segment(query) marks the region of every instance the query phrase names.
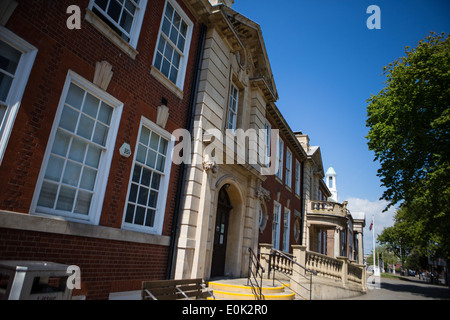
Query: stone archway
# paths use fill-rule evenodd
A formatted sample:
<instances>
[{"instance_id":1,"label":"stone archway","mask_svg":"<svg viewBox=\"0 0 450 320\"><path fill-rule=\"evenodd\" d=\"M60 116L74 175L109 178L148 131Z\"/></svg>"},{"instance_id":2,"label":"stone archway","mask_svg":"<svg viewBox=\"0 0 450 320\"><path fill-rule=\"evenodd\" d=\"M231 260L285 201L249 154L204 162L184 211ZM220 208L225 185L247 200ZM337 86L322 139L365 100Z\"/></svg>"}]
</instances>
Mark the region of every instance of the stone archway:
<instances>
[{"instance_id":1,"label":"stone archway","mask_svg":"<svg viewBox=\"0 0 450 320\"><path fill-rule=\"evenodd\" d=\"M216 216L214 220L213 244L211 262L211 276L218 276L217 271L212 269L217 267L215 258L222 253L216 251L224 248L219 246L222 239L226 244L223 262L223 271L220 269L221 276L230 277L232 278L241 276L241 271L244 224L244 205L242 193L238 184L232 179L225 179L219 185L215 203L217 204L216 209ZM222 222L227 222L223 228L227 230L225 235L222 231ZM229 203L223 201L226 193ZM224 219L223 215L229 215ZM217 221L218 218L223 221Z\"/></svg>"}]
</instances>

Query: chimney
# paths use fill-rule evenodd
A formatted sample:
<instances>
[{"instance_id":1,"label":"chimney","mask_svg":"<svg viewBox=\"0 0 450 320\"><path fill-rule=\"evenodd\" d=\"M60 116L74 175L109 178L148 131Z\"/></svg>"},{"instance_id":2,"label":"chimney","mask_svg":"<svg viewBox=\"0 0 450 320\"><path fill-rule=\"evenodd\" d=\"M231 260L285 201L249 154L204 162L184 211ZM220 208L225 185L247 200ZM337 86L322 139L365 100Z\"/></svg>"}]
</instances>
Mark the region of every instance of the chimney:
<instances>
[{"instance_id":1,"label":"chimney","mask_svg":"<svg viewBox=\"0 0 450 320\"><path fill-rule=\"evenodd\" d=\"M308 152L310 145L310 141L309 137L301 132L296 132L294 133L297 139L300 143L305 151L306 152Z\"/></svg>"}]
</instances>

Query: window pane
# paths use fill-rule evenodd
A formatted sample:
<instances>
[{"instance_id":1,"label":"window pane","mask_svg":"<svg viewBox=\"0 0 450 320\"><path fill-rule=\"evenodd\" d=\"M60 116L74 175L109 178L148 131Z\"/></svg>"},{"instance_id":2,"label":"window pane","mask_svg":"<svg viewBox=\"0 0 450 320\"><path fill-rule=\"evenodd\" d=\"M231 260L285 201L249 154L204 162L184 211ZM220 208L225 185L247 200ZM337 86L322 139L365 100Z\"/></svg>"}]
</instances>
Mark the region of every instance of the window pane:
<instances>
[{"instance_id":1,"label":"window pane","mask_svg":"<svg viewBox=\"0 0 450 320\"><path fill-rule=\"evenodd\" d=\"M140 204L145 206L147 203L148 198L149 190L148 188L140 187L139 191L138 200L138 204Z\"/></svg>"},{"instance_id":2,"label":"window pane","mask_svg":"<svg viewBox=\"0 0 450 320\"><path fill-rule=\"evenodd\" d=\"M62 113L61 118L59 125L60 127L65 129L71 132L74 132L77 124L79 114L80 113L67 106L65 106Z\"/></svg>"},{"instance_id":3,"label":"window pane","mask_svg":"<svg viewBox=\"0 0 450 320\"><path fill-rule=\"evenodd\" d=\"M163 59L163 62L161 72L167 77L169 76L170 64L170 63L167 59Z\"/></svg>"},{"instance_id":4,"label":"window pane","mask_svg":"<svg viewBox=\"0 0 450 320\"><path fill-rule=\"evenodd\" d=\"M8 96L13 80L14 79L10 77L1 73L0 74L0 101L6 102Z\"/></svg>"},{"instance_id":5,"label":"window pane","mask_svg":"<svg viewBox=\"0 0 450 320\"><path fill-rule=\"evenodd\" d=\"M77 132L77 134L89 140L91 139L95 121L89 118L84 115L81 115L81 117Z\"/></svg>"},{"instance_id":6,"label":"window pane","mask_svg":"<svg viewBox=\"0 0 450 320\"><path fill-rule=\"evenodd\" d=\"M184 38L180 35L178 39L178 43L177 45L178 49L182 52L184 52L185 42L185 38Z\"/></svg>"},{"instance_id":7,"label":"window pane","mask_svg":"<svg viewBox=\"0 0 450 320\"><path fill-rule=\"evenodd\" d=\"M152 168L155 168L156 160L156 152L153 151L149 149L148 151L146 165L147 165Z\"/></svg>"},{"instance_id":8,"label":"window pane","mask_svg":"<svg viewBox=\"0 0 450 320\"><path fill-rule=\"evenodd\" d=\"M88 190L93 191L95 184L95 183L97 172L96 170L85 167L83 171L82 179L81 180L80 187Z\"/></svg>"},{"instance_id":9,"label":"window pane","mask_svg":"<svg viewBox=\"0 0 450 320\"><path fill-rule=\"evenodd\" d=\"M81 214L88 215L92 197L92 194L88 192L83 191L79 191L75 208L74 212L77 213Z\"/></svg>"},{"instance_id":10,"label":"window pane","mask_svg":"<svg viewBox=\"0 0 450 320\"><path fill-rule=\"evenodd\" d=\"M144 168L142 173L141 182L140 180L141 185L147 186L147 188L150 184L150 181L152 172L149 170Z\"/></svg>"},{"instance_id":11,"label":"window pane","mask_svg":"<svg viewBox=\"0 0 450 320\"><path fill-rule=\"evenodd\" d=\"M81 165L68 161L65 169L63 179L63 183L68 184L74 186L78 186L78 182L80 178L81 170Z\"/></svg>"},{"instance_id":12,"label":"window pane","mask_svg":"<svg viewBox=\"0 0 450 320\"><path fill-rule=\"evenodd\" d=\"M169 78L169 80L173 82L174 83L176 83L178 72L178 70L176 68L172 67Z\"/></svg>"},{"instance_id":13,"label":"window pane","mask_svg":"<svg viewBox=\"0 0 450 320\"><path fill-rule=\"evenodd\" d=\"M142 207L138 206L137 206L136 210L135 219L134 223L139 225L143 225L145 216L145 213L146 209Z\"/></svg>"},{"instance_id":14,"label":"window pane","mask_svg":"<svg viewBox=\"0 0 450 320\"><path fill-rule=\"evenodd\" d=\"M112 115L113 111L113 108L107 104L103 102L102 102L98 118L98 120L106 124L106 125L110 125Z\"/></svg>"},{"instance_id":15,"label":"window pane","mask_svg":"<svg viewBox=\"0 0 450 320\"><path fill-rule=\"evenodd\" d=\"M169 37L173 44L176 45L178 37L178 32L173 25L171 29L170 35Z\"/></svg>"},{"instance_id":16,"label":"window pane","mask_svg":"<svg viewBox=\"0 0 450 320\"><path fill-rule=\"evenodd\" d=\"M181 57L179 53L176 51L174 51L173 59L172 63L175 68L178 69L179 67Z\"/></svg>"},{"instance_id":17,"label":"window pane","mask_svg":"<svg viewBox=\"0 0 450 320\"><path fill-rule=\"evenodd\" d=\"M108 0L95 0L95 2L98 6L104 10L106 10L107 4L108 4Z\"/></svg>"},{"instance_id":18,"label":"window pane","mask_svg":"<svg viewBox=\"0 0 450 320\"><path fill-rule=\"evenodd\" d=\"M175 11L173 19L173 24L175 27L175 28L179 29L180 27L181 18L179 14Z\"/></svg>"},{"instance_id":19,"label":"window pane","mask_svg":"<svg viewBox=\"0 0 450 320\"><path fill-rule=\"evenodd\" d=\"M168 17L168 18L171 22L173 15L174 9L168 1L167 3L165 15Z\"/></svg>"},{"instance_id":20,"label":"window pane","mask_svg":"<svg viewBox=\"0 0 450 320\"><path fill-rule=\"evenodd\" d=\"M65 157L67 153L68 148L70 141L70 135L67 134L59 130L56 134L55 139L52 150L51 152L62 156Z\"/></svg>"},{"instance_id":21,"label":"window pane","mask_svg":"<svg viewBox=\"0 0 450 320\"><path fill-rule=\"evenodd\" d=\"M158 150L160 136L153 132L151 137L150 146L154 151Z\"/></svg>"},{"instance_id":22,"label":"window pane","mask_svg":"<svg viewBox=\"0 0 450 320\"><path fill-rule=\"evenodd\" d=\"M138 186L136 184L132 183L130 190L129 198L128 201L133 202L135 203L137 198L138 188Z\"/></svg>"},{"instance_id":23,"label":"window pane","mask_svg":"<svg viewBox=\"0 0 450 320\"><path fill-rule=\"evenodd\" d=\"M154 208L156 208L157 204L157 202L158 192L152 190L150 193L149 201L148 202L148 206Z\"/></svg>"},{"instance_id":24,"label":"window pane","mask_svg":"<svg viewBox=\"0 0 450 320\"><path fill-rule=\"evenodd\" d=\"M95 130L93 140L94 142L99 144L103 146L105 146L107 138L109 128L107 127L102 124L98 122L95 128Z\"/></svg>"},{"instance_id":25,"label":"window pane","mask_svg":"<svg viewBox=\"0 0 450 320\"><path fill-rule=\"evenodd\" d=\"M66 103L77 109L81 109L81 107L83 100L85 91L76 85L75 84L71 84L69 90L66 100Z\"/></svg>"},{"instance_id":26,"label":"window pane","mask_svg":"<svg viewBox=\"0 0 450 320\"><path fill-rule=\"evenodd\" d=\"M141 163L145 163L146 153L146 148L139 144L137 154L135 159Z\"/></svg>"},{"instance_id":27,"label":"window pane","mask_svg":"<svg viewBox=\"0 0 450 320\"><path fill-rule=\"evenodd\" d=\"M72 210L75 197L76 190L72 188L64 187L66 186L61 186L61 188L57 203L56 209L71 212Z\"/></svg>"},{"instance_id":28,"label":"window pane","mask_svg":"<svg viewBox=\"0 0 450 320\"><path fill-rule=\"evenodd\" d=\"M50 183L44 181L41 190L38 202L38 206L41 206L49 208L53 208L55 202L56 196L58 189L58 185Z\"/></svg>"},{"instance_id":29,"label":"window pane","mask_svg":"<svg viewBox=\"0 0 450 320\"><path fill-rule=\"evenodd\" d=\"M85 163L90 166L96 168L98 168L101 154L101 149L97 147L90 145L88 149L88 150Z\"/></svg>"},{"instance_id":30,"label":"window pane","mask_svg":"<svg viewBox=\"0 0 450 320\"><path fill-rule=\"evenodd\" d=\"M17 50L5 42L0 40L0 69L7 71L8 73L15 74L21 56L21 52Z\"/></svg>"},{"instance_id":31,"label":"window pane","mask_svg":"<svg viewBox=\"0 0 450 320\"><path fill-rule=\"evenodd\" d=\"M128 203L127 210L125 220L125 222L129 223L133 223L134 213L135 205L129 204Z\"/></svg>"},{"instance_id":32,"label":"window pane","mask_svg":"<svg viewBox=\"0 0 450 320\"><path fill-rule=\"evenodd\" d=\"M153 227L154 223L155 215L155 210L147 209L147 213L145 225L149 227Z\"/></svg>"},{"instance_id":33,"label":"window pane","mask_svg":"<svg viewBox=\"0 0 450 320\"><path fill-rule=\"evenodd\" d=\"M166 45L165 52L164 51L164 56L168 61L172 61L173 49L171 45Z\"/></svg>"},{"instance_id":34,"label":"window pane","mask_svg":"<svg viewBox=\"0 0 450 320\"><path fill-rule=\"evenodd\" d=\"M136 8L134 4L130 1L129 0L125 0L125 6L128 11L133 15L134 15ZM138 1L134 1L138 4L140 2Z\"/></svg>"},{"instance_id":35,"label":"window pane","mask_svg":"<svg viewBox=\"0 0 450 320\"><path fill-rule=\"evenodd\" d=\"M124 10L121 18L120 25L125 31L129 33L131 30L131 28L133 20L133 16Z\"/></svg>"},{"instance_id":36,"label":"window pane","mask_svg":"<svg viewBox=\"0 0 450 320\"><path fill-rule=\"evenodd\" d=\"M159 70L161 70L162 55L158 52L155 59L155 67Z\"/></svg>"},{"instance_id":37,"label":"window pane","mask_svg":"<svg viewBox=\"0 0 450 320\"><path fill-rule=\"evenodd\" d=\"M165 163L166 158L164 156L160 155L158 155L157 165L156 166L156 170L163 172L164 171Z\"/></svg>"},{"instance_id":38,"label":"window pane","mask_svg":"<svg viewBox=\"0 0 450 320\"><path fill-rule=\"evenodd\" d=\"M62 172L64 165L64 160L58 157L56 157L52 155L49 160L47 168L45 175L45 179L53 180L54 181L59 182L61 177Z\"/></svg>"},{"instance_id":39,"label":"window pane","mask_svg":"<svg viewBox=\"0 0 450 320\"><path fill-rule=\"evenodd\" d=\"M159 152L164 155L168 154L167 153L168 143L168 141L162 138L161 139L159 148Z\"/></svg>"},{"instance_id":40,"label":"window pane","mask_svg":"<svg viewBox=\"0 0 450 320\"><path fill-rule=\"evenodd\" d=\"M149 141L150 134L150 130L144 126L143 125L141 132L140 138L140 142L147 146Z\"/></svg>"},{"instance_id":41,"label":"window pane","mask_svg":"<svg viewBox=\"0 0 450 320\"><path fill-rule=\"evenodd\" d=\"M162 27L162 31L163 31L165 35L169 36L170 28L170 23L169 21L165 16Z\"/></svg>"},{"instance_id":42,"label":"window pane","mask_svg":"<svg viewBox=\"0 0 450 320\"><path fill-rule=\"evenodd\" d=\"M120 15L122 7L116 0L110 0L110 6L109 4L108 14L114 21L118 22Z\"/></svg>"},{"instance_id":43,"label":"window pane","mask_svg":"<svg viewBox=\"0 0 450 320\"><path fill-rule=\"evenodd\" d=\"M94 118L96 118L100 101L100 100L88 93L87 93L85 102L83 108L83 112L89 115Z\"/></svg>"},{"instance_id":44,"label":"window pane","mask_svg":"<svg viewBox=\"0 0 450 320\"><path fill-rule=\"evenodd\" d=\"M154 173L153 175L151 188L157 190L159 190L160 183L161 179L161 175L157 173Z\"/></svg>"},{"instance_id":45,"label":"window pane","mask_svg":"<svg viewBox=\"0 0 450 320\"><path fill-rule=\"evenodd\" d=\"M141 167L139 165L135 165L135 168L134 169L132 181L138 183L139 183L140 179L141 171Z\"/></svg>"},{"instance_id":46,"label":"window pane","mask_svg":"<svg viewBox=\"0 0 450 320\"><path fill-rule=\"evenodd\" d=\"M72 143L69 154L69 158L78 162L83 163L87 145L88 144L78 139L74 138L72 142Z\"/></svg>"}]
</instances>

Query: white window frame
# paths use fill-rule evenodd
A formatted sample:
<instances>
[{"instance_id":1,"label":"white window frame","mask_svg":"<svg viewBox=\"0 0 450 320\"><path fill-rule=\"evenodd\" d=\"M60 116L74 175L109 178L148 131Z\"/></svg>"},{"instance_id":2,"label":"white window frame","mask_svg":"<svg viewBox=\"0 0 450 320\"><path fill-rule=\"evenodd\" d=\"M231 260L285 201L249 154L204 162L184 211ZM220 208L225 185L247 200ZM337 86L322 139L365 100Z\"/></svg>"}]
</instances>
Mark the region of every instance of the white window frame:
<instances>
[{"instance_id":1,"label":"white window frame","mask_svg":"<svg viewBox=\"0 0 450 320\"><path fill-rule=\"evenodd\" d=\"M278 137L277 150L277 154L276 159L277 163L276 164L277 167L276 176L283 181L283 166L284 146L284 141L280 138L282 137Z\"/></svg>"},{"instance_id":2,"label":"white window frame","mask_svg":"<svg viewBox=\"0 0 450 320\"><path fill-rule=\"evenodd\" d=\"M96 225L99 223L108 179L118 130L123 107L123 103L118 100L92 83L82 77L69 69L54 120L44 156L30 209L30 213L36 215L52 217L61 217L69 221L79 222ZM73 214L53 209L37 211L37 206L47 166L51 153L69 89L72 83L77 85L97 98L107 103L114 108L111 118L109 131L99 165L89 212L89 215Z\"/></svg>"},{"instance_id":3,"label":"white window frame","mask_svg":"<svg viewBox=\"0 0 450 320\"><path fill-rule=\"evenodd\" d=\"M161 235L164 221L168 189L171 175L172 160L175 138L167 131L163 129L150 120L142 116L139 128L133 160L132 170L128 184L128 189L123 214L122 230L123 229L153 234ZM153 227L143 226L125 222L129 196L131 189L134 168L136 163L137 154L142 128L144 126L169 141L168 144L166 157L164 174L161 179L158 194L157 206L155 214L155 218Z\"/></svg>"},{"instance_id":4,"label":"white window frame","mask_svg":"<svg viewBox=\"0 0 450 320\"><path fill-rule=\"evenodd\" d=\"M290 189L292 186L292 157L293 155L290 149L288 148L287 147L286 154L286 164L285 175L286 175L285 179L285 183Z\"/></svg>"},{"instance_id":5,"label":"white window frame","mask_svg":"<svg viewBox=\"0 0 450 320\"><path fill-rule=\"evenodd\" d=\"M129 44L136 50L145 13L148 0L140 0L140 2L137 6L132 25L129 35L130 40L128 42L120 36L122 35L116 34L122 39ZM120 25L116 22L96 4L95 5L95 0L91 0L88 7L91 11L95 8L111 23L119 29L125 31ZM113 30L114 34L116 32ZM133 0L130 1L134 2ZM113 1L115 0L110 0Z\"/></svg>"},{"instance_id":6,"label":"white window frame","mask_svg":"<svg viewBox=\"0 0 450 320\"><path fill-rule=\"evenodd\" d=\"M183 90L185 79L186 72L189 56L191 42L193 29L194 24L189 18L176 1L170 0L166 0L162 14L160 26L156 44L154 54L153 61L152 65L165 77L166 77L160 70L155 67L156 60L158 51L158 47L161 37L164 37L167 42L174 43L169 39L164 34L162 30L163 26L167 3L170 3L175 10L181 17L187 25L187 31L186 35L184 52L180 54L180 63L177 78L175 85L181 90ZM180 52L176 45L172 46L179 54ZM167 78L170 83L174 83L168 77Z\"/></svg>"},{"instance_id":7,"label":"white window frame","mask_svg":"<svg viewBox=\"0 0 450 320\"><path fill-rule=\"evenodd\" d=\"M269 122L267 122L264 124L265 134L265 151L264 149L265 154L265 158L264 165L266 165L268 168L270 164L270 160L271 154L270 155L271 148L271 126Z\"/></svg>"},{"instance_id":8,"label":"white window frame","mask_svg":"<svg viewBox=\"0 0 450 320\"><path fill-rule=\"evenodd\" d=\"M6 111L0 124L0 165L1 165L17 114L20 107L22 98L38 51L39 50L4 27L0 25L0 39L22 53L8 96L6 100Z\"/></svg>"},{"instance_id":9,"label":"white window frame","mask_svg":"<svg viewBox=\"0 0 450 320\"><path fill-rule=\"evenodd\" d=\"M274 200L274 205L272 221L272 242L273 248L274 248L278 250L280 249L280 228L281 220L280 222L281 216L281 204L275 201Z\"/></svg>"},{"instance_id":10,"label":"white window frame","mask_svg":"<svg viewBox=\"0 0 450 320\"><path fill-rule=\"evenodd\" d=\"M235 132L237 128L237 120L239 108L239 88L233 83L231 83L230 89L229 102L227 110L227 116L226 129L233 130L231 131ZM235 110L231 109L232 105L235 105ZM234 93L236 93L236 97L234 97ZM232 116L232 118L230 121L230 116ZM231 123L231 129L229 126Z\"/></svg>"},{"instance_id":11,"label":"white window frame","mask_svg":"<svg viewBox=\"0 0 450 320\"><path fill-rule=\"evenodd\" d=\"M289 209L285 207L284 209L283 222L283 251L285 252L289 252L290 231L290 209Z\"/></svg>"},{"instance_id":12,"label":"white window frame","mask_svg":"<svg viewBox=\"0 0 450 320\"><path fill-rule=\"evenodd\" d=\"M301 171L301 166L300 162L296 159L295 170L295 194L299 195L300 197L300 189Z\"/></svg>"}]
</instances>

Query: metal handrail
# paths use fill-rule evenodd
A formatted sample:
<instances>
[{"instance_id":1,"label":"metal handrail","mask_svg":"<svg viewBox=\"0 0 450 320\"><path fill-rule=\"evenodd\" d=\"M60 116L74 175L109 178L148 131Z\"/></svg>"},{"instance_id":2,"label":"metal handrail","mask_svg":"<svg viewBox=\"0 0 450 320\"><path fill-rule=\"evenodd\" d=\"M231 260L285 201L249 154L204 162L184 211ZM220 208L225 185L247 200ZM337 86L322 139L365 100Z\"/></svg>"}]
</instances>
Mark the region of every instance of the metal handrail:
<instances>
[{"instance_id":1,"label":"metal handrail","mask_svg":"<svg viewBox=\"0 0 450 320\"><path fill-rule=\"evenodd\" d=\"M214 299L212 300L216 300L214 295L203 282L201 285L203 289L205 289L209 295Z\"/></svg>"},{"instance_id":2,"label":"metal handrail","mask_svg":"<svg viewBox=\"0 0 450 320\"><path fill-rule=\"evenodd\" d=\"M262 290L263 274L265 271L264 267L261 264L259 260L251 248L249 248L249 254L250 252L249 261L249 268L248 273L247 286L251 286L252 290L253 293L258 300L264 300L264 295L262 294ZM255 272L253 272L253 265L255 268ZM258 277L260 278L260 282L258 284ZM252 283L254 279L255 283Z\"/></svg>"},{"instance_id":3,"label":"metal handrail","mask_svg":"<svg viewBox=\"0 0 450 320\"><path fill-rule=\"evenodd\" d=\"M311 300L312 296L312 277L313 275L317 275L317 272L309 269L295 261L294 258L296 258L292 255L276 249L271 249L269 256L269 270L268 274L270 279L270 273L273 269L273 281L275 284L275 269L273 264L272 266L272 259L274 263L277 255L278 256L279 256L289 261L289 262L298 266L307 272L311 273L310 274L309 282L310 286L309 291L310 295L309 299ZM302 277L307 279L306 275ZM292 274L294 270L294 268L293 267L292 270ZM289 289L293 291L295 290L291 289ZM282 270L279 271L283 272Z\"/></svg>"},{"instance_id":4,"label":"metal handrail","mask_svg":"<svg viewBox=\"0 0 450 320\"><path fill-rule=\"evenodd\" d=\"M313 273L311 274L317 275L317 272L309 269L299 263L293 259L294 257L293 255L285 253L285 252L275 249L271 249L271 254L274 253L278 254L282 256L303 269L308 272Z\"/></svg>"}]
</instances>

